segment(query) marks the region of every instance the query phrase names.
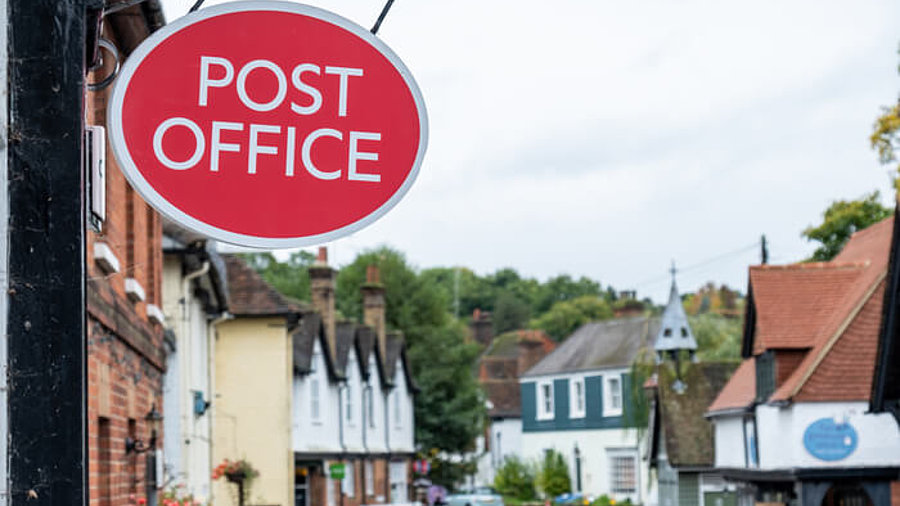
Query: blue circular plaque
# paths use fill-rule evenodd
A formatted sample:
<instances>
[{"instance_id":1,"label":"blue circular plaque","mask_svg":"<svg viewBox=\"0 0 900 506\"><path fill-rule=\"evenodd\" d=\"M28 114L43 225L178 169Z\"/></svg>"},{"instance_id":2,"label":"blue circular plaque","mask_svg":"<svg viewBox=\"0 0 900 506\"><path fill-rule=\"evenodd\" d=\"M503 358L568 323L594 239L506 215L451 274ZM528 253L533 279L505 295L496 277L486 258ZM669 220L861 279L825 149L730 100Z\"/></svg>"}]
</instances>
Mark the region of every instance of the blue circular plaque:
<instances>
[{"instance_id":1,"label":"blue circular plaque","mask_svg":"<svg viewBox=\"0 0 900 506\"><path fill-rule=\"evenodd\" d=\"M803 443L805 448L813 457L825 461L835 461L844 459L854 452L858 444L858 435L855 429L847 422L837 423L831 418L822 418L807 426L803 436Z\"/></svg>"}]
</instances>

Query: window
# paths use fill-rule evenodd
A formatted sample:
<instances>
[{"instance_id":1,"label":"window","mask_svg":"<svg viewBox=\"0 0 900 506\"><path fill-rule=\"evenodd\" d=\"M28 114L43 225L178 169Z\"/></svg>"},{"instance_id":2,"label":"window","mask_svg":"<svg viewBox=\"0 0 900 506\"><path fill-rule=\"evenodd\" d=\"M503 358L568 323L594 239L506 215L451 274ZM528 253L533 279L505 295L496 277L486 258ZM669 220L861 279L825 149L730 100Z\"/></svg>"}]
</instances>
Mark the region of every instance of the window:
<instances>
[{"instance_id":1,"label":"window","mask_svg":"<svg viewBox=\"0 0 900 506\"><path fill-rule=\"evenodd\" d=\"M328 474L328 479L325 480L326 490L326 500L327 506L335 506L336 504L335 492L336 486L335 481ZM328 470L328 466L326 466L325 474L330 473Z\"/></svg>"},{"instance_id":2,"label":"window","mask_svg":"<svg viewBox=\"0 0 900 506\"><path fill-rule=\"evenodd\" d=\"M569 393L570 399L570 418L583 418L586 412L585 405L585 398L584 391L585 385L583 376L579 378L572 378L570 381L570 389Z\"/></svg>"},{"instance_id":3,"label":"window","mask_svg":"<svg viewBox=\"0 0 900 506\"><path fill-rule=\"evenodd\" d=\"M636 492L637 488L637 480L636 457L630 452L610 452L610 465L612 492L618 494L632 494Z\"/></svg>"},{"instance_id":4,"label":"window","mask_svg":"<svg viewBox=\"0 0 900 506\"><path fill-rule=\"evenodd\" d=\"M355 491L355 476L354 467L352 462L348 461L345 465L345 475L342 481L342 493L348 497L354 497Z\"/></svg>"},{"instance_id":5,"label":"window","mask_svg":"<svg viewBox=\"0 0 900 506\"><path fill-rule=\"evenodd\" d=\"M537 383L537 420L549 420L554 418L553 382L549 381Z\"/></svg>"},{"instance_id":6,"label":"window","mask_svg":"<svg viewBox=\"0 0 900 506\"><path fill-rule=\"evenodd\" d=\"M688 337L688 332L686 327L681 327L681 336L684 338Z\"/></svg>"},{"instance_id":7,"label":"window","mask_svg":"<svg viewBox=\"0 0 900 506\"><path fill-rule=\"evenodd\" d=\"M400 396L399 392L395 390L392 394L393 398L394 412L394 419L395 427L398 428L402 427Z\"/></svg>"},{"instance_id":8,"label":"window","mask_svg":"<svg viewBox=\"0 0 900 506\"><path fill-rule=\"evenodd\" d=\"M351 386L348 381L348 383L345 388L345 419L349 422L353 422L353 390Z\"/></svg>"},{"instance_id":9,"label":"window","mask_svg":"<svg viewBox=\"0 0 900 506\"><path fill-rule=\"evenodd\" d=\"M375 428L376 424L375 416L374 403L373 388L369 386L366 391L366 406L367 410L368 424L370 428Z\"/></svg>"},{"instance_id":10,"label":"window","mask_svg":"<svg viewBox=\"0 0 900 506\"><path fill-rule=\"evenodd\" d=\"M310 411L312 420L317 421L320 419L320 405L319 382L319 378L312 378L310 381Z\"/></svg>"},{"instance_id":11,"label":"window","mask_svg":"<svg viewBox=\"0 0 900 506\"><path fill-rule=\"evenodd\" d=\"M666 328L664 331L664 337L671 337L672 333L672 332L671 328Z\"/></svg>"},{"instance_id":12,"label":"window","mask_svg":"<svg viewBox=\"0 0 900 506\"><path fill-rule=\"evenodd\" d=\"M366 477L365 475L366 489L366 495L370 496L374 495L374 467L372 461L365 461L365 469Z\"/></svg>"},{"instance_id":13,"label":"window","mask_svg":"<svg viewBox=\"0 0 900 506\"><path fill-rule=\"evenodd\" d=\"M605 376L605 386L603 412L603 416L620 416L622 413L622 383L620 374Z\"/></svg>"}]
</instances>

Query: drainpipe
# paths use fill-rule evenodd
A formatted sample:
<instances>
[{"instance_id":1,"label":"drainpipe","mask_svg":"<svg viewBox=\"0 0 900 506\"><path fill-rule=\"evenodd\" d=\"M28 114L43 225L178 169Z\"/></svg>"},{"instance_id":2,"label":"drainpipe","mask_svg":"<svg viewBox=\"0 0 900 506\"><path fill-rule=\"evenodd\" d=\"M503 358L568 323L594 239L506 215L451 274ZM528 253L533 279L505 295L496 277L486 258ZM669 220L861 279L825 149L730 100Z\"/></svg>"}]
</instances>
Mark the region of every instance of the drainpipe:
<instances>
[{"instance_id":1,"label":"drainpipe","mask_svg":"<svg viewBox=\"0 0 900 506\"><path fill-rule=\"evenodd\" d=\"M369 405L373 399L371 395L372 385L367 384L364 390L363 403L362 402L363 412L361 417L362 429L362 442L364 457L361 473L362 481L361 487L362 493L363 503L366 503L367 489L366 463L370 457L367 442L368 418ZM373 484L374 482L374 475L373 477Z\"/></svg>"},{"instance_id":2,"label":"drainpipe","mask_svg":"<svg viewBox=\"0 0 900 506\"><path fill-rule=\"evenodd\" d=\"M193 363L191 340L192 342L189 306L189 297L192 281L206 274L210 268L210 261L204 261L200 268L185 275L182 281L182 321L180 334L187 345L181 347L185 353L181 353L182 360L179 368L182 372L181 406L184 411L182 416L184 433L183 440L186 446L183 453L185 466L189 479L189 489L191 493L199 493L194 488L192 468L193 459L191 457L191 443L194 438L194 416L189 393L192 389L193 385L190 368Z\"/></svg>"},{"instance_id":3,"label":"drainpipe","mask_svg":"<svg viewBox=\"0 0 900 506\"><path fill-rule=\"evenodd\" d=\"M214 425L212 422L216 408L216 403L211 401L215 398L215 373L214 375L216 327L223 322L233 319L233 315L224 310L219 316L209 320L207 327L207 340L208 358L209 362L207 369L210 401L210 407L207 413L208 416L210 449L208 453L209 466L208 470L212 470L215 465L213 454L211 450L215 440ZM209 491L209 504L215 504L214 495L214 488L210 482Z\"/></svg>"},{"instance_id":4,"label":"drainpipe","mask_svg":"<svg viewBox=\"0 0 900 506\"><path fill-rule=\"evenodd\" d=\"M391 460L392 459L390 443L390 425L389 421L390 401L390 394L384 396L384 423L386 455L385 489L388 502L392 502L390 482Z\"/></svg>"},{"instance_id":5,"label":"drainpipe","mask_svg":"<svg viewBox=\"0 0 900 506\"><path fill-rule=\"evenodd\" d=\"M343 394L346 390L346 380L339 385L338 411L339 417L339 437L342 454L342 461L346 459L346 446L344 442L344 429L343 422L344 424L343 407ZM340 505L344 506L344 495L342 483L339 489Z\"/></svg>"}]
</instances>

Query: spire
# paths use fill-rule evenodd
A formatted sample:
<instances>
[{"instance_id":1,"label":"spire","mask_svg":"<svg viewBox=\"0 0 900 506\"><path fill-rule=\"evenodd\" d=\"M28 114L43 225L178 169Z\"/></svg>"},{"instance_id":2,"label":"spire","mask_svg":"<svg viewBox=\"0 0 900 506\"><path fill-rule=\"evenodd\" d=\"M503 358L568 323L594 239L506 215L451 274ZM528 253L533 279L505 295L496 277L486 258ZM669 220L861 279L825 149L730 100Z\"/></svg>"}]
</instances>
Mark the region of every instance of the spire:
<instances>
[{"instance_id":1,"label":"spire","mask_svg":"<svg viewBox=\"0 0 900 506\"><path fill-rule=\"evenodd\" d=\"M681 350L688 350L692 355L697 348L697 344L683 308L681 298L676 285L676 276L677 270L673 261L671 269L672 279L669 300L662 315L660 329L654 347L658 354L661 362L663 352Z\"/></svg>"}]
</instances>

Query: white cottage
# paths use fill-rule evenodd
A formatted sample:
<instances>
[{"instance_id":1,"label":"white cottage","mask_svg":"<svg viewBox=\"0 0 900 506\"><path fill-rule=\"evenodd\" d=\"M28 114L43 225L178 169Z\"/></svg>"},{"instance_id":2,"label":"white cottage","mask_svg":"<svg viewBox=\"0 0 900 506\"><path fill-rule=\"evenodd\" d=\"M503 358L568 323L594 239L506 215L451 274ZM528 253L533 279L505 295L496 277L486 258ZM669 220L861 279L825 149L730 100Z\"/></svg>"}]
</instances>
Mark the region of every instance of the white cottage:
<instances>
[{"instance_id":1,"label":"white cottage","mask_svg":"<svg viewBox=\"0 0 900 506\"><path fill-rule=\"evenodd\" d=\"M898 308L884 301L897 291L897 261L889 261L889 252L898 253L893 219L888 219L854 234L840 254L830 262L751 267L743 346L744 361L706 413L715 426L715 466L739 487L741 506L757 503L814 506L861 505L886 506L900 502L900 429L893 415L873 409L873 393L879 385L875 372L879 351L879 333Z\"/></svg>"}]
</instances>

